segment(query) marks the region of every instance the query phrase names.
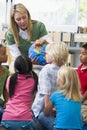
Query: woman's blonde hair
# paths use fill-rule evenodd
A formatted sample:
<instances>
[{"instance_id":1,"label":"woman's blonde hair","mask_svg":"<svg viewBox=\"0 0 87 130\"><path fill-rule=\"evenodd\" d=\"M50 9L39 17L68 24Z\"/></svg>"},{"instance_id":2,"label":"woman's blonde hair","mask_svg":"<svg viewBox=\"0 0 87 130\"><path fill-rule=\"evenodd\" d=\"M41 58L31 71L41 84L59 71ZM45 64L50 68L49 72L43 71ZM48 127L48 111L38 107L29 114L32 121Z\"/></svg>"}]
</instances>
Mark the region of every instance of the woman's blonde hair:
<instances>
[{"instance_id":1,"label":"woman's blonde hair","mask_svg":"<svg viewBox=\"0 0 87 130\"><path fill-rule=\"evenodd\" d=\"M10 28L14 37L14 39L17 45L19 44L19 30L18 26L15 21L14 18L14 16L16 12L23 13L28 15L28 25L29 25L27 29L27 30L29 34L29 36L28 40L30 40L32 36L32 23L30 14L26 7L22 4L21 3L17 3L19 4L16 4L11 7L10 14Z\"/></svg>"},{"instance_id":2,"label":"woman's blonde hair","mask_svg":"<svg viewBox=\"0 0 87 130\"><path fill-rule=\"evenodd\" d=\"M76 70L74 68L65 66L63 66L58 70L57 77L57 81L58 79L62 81L62 84L58 86L60 93L61 93L67 97L67 99L73 99L75 101L80 101L81 99L80 87L80 83Z\"/></svg>"},{"instance_id":3,"label":"woman's blonde hair","mask_svg":"<svg viewBox=\"0 0 87 130\"><path fill-rule=\"evenodd\" d=\"M62 42L58 43L49 43L46 48L46 53L50 55L51 56L54 63L59 66L63 65L67 62L69 53L68 54L68 49L66 44Z\"/></svg>"}]
</instances>

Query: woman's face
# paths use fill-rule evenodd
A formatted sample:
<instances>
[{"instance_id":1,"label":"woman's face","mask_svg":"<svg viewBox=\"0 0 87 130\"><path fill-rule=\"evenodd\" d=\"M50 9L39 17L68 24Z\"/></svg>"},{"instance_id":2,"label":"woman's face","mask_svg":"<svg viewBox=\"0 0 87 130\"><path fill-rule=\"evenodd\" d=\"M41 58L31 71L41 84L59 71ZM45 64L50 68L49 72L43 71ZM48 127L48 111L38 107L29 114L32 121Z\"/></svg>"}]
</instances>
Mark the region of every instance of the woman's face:
<instances>
[{"instance_id":1,"label":"woman's face","mask_svg":"<svg viewBox=\"0 0 87 130\"><path fill-rule=\"evenodd\" d=\"M14 16L14 19L16 23L22 30L26 30L28 26L28 15L23 13L16 12Z\"/></svg>"}]
</instances>

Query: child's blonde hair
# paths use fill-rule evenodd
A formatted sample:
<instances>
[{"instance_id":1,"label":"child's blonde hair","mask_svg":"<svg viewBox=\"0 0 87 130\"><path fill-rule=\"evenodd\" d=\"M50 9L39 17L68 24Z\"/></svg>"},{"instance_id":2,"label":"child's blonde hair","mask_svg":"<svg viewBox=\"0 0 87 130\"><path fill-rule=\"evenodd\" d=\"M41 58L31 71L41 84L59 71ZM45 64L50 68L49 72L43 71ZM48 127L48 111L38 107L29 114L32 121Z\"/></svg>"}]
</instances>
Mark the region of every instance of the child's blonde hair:
<instances>
[{"instance_id":1,"label":"child's blonde hair","mask_svg":"<svg viewBox=\"0 0 87 130\"><path fill-rule=\"evenodd\" d=\"M57 81L59 78L62 82L62 84L58 86L58 87L60 91L60 93L63 93L63 95L66 95L67 99L73 99L75 101L80 101L81 100L80 87L80 83L76 70L73 69L75 68L64 66L62 66L58 71L57 77Z\"/></svg>"},{"instance_id":2,"label":"child's blonde hair","mask_svg":"<svg viewBox=\"0 0 87 130\"><path fill-rule=\"evenodd\" d=\"M46 48L46 53L50 55L51 56L54 63L59 66L63 65L67 62L68 58L68 53L69 55L68 50L68 49L66 44L62 42L58 43L49 43Z\"/></svg>"}]
</instances>

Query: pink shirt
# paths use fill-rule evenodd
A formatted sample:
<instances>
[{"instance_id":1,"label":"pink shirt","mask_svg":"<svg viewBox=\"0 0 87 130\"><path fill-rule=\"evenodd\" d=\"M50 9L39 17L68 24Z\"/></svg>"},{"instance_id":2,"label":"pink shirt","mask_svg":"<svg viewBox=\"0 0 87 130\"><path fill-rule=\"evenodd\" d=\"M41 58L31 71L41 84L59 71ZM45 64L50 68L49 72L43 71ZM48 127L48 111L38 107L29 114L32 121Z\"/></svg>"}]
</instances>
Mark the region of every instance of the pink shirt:
<instances>
[{"instance_id":1,"label":"pink shirt","mask_svg":"<svg viewBox=\"0 0 87 130\"><path fill-rule=\"evenodd\" d=\"M2 120L25 120L23 121L28 120L32 120L31 103L32 105L32 97L34 89L34 79L32 78L26 78L26 76L24 75L18 74L17 85L15 87L15 93L12 98L9 98L8 101L6 105L6 109L4 111ZM9 81L10 77L9 77L6 84L7 91L9 91Z\"/></svg>"}]
</instances>

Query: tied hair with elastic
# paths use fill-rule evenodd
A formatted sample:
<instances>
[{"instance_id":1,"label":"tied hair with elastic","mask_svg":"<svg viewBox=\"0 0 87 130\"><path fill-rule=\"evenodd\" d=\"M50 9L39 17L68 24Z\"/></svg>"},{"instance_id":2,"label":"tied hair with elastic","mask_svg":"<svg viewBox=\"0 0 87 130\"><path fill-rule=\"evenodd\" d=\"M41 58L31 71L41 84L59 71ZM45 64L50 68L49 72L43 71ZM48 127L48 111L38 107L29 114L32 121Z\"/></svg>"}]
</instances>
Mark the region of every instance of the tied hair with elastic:
<instances>
[{"instance_id":1,"label":"tied hair with elastic","mask_svg":"<svg viewBox=\"0 0 87 130\"><path fill-rule=\"evenodd\" d=\"M32 78L33 76L33 72L31 70L30 74Z\"/></svg>"},{"instance_id":2,"label":"tied hair with elastic","mask_svg":"<svg viewBox=\"0 0 87 130\"><path fill-rule=\"evenodd\" d=\"M19 70L16 70L17 75L19 72Z\"/></svg>"},{"instance_id":3,"label":"tied hair with elastic","mask_svg":"<svg viewBox=\"0 0 87 130\"><path fill-rule=\"evenodd\" d=\"M31 77L34 78L32 70L26 77L27 78Z\"/></svg>"}]
</instances>

